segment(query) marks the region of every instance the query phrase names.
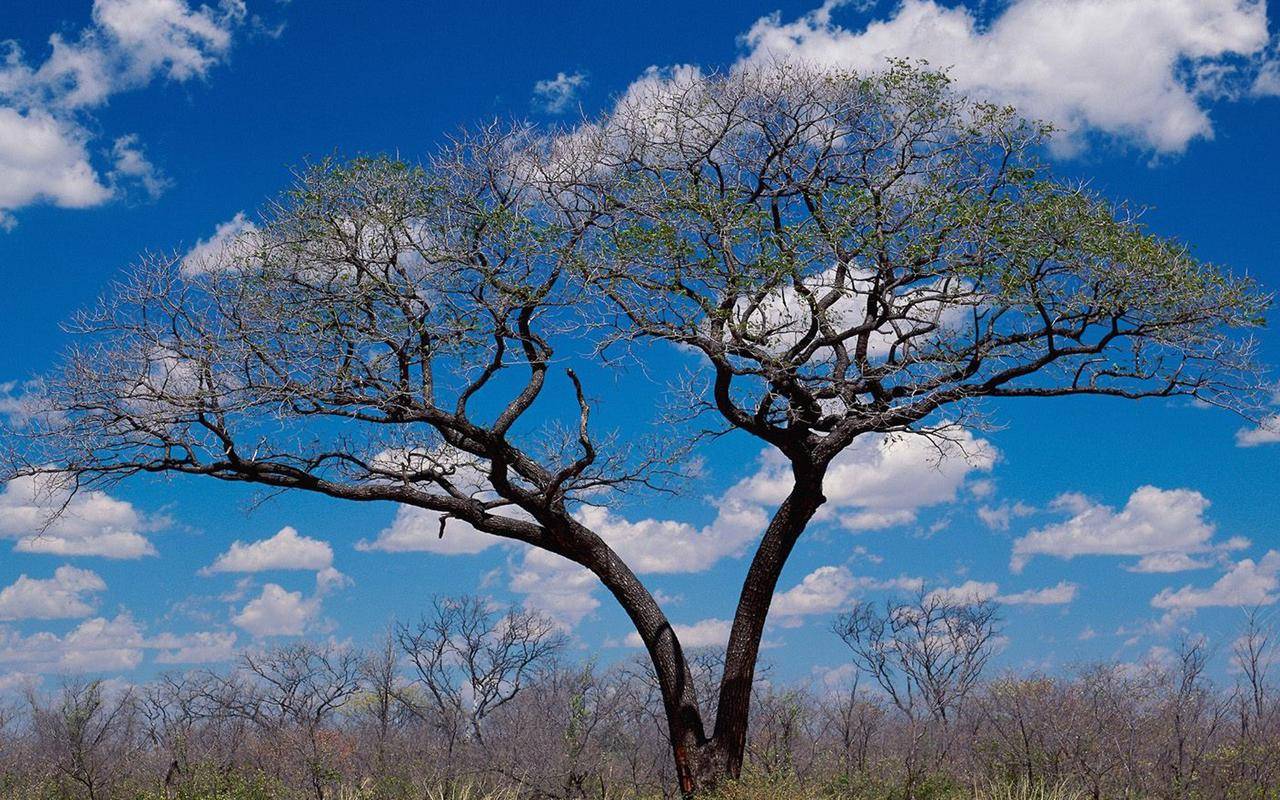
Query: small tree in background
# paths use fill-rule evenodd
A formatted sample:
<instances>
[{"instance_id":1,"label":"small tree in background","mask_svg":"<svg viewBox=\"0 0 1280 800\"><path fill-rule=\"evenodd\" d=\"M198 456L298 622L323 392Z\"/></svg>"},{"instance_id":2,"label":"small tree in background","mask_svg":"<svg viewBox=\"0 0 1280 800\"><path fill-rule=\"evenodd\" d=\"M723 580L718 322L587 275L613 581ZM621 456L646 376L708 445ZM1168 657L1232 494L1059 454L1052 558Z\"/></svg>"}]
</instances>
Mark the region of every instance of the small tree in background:
<instances>
[{"instance_id":1,"label":"small tree in background","mask_svg":"<svg viewBox=\"0 0 1280 800\"><path fill-rule=\"evenodd\" d=\"M868 76L777 63L769 67L645 84L599 121L554 134L492 128L455 143L421 169L381 159L323 163L263 215L262 225L224 252L200 262L153 256L74 325L83 336L62 370L46 379L48 407L7 436L5 477L35 477L54 492L150 473L182 473L361 502L392 501L438 513L441 536L462 525L555 553L592 571L630 617L655 667L681 791L695 793L741 771L756 663L769 605L789 554L825 500L822 483L833 460L863 434L924 434L952 453L960 430L981 420L977 399L1085 394L1128 398L1190 396L1218 406L1248 407L1259 390L1250 344L1232 331L1259 325L1268 302L1250 282L1193 259L1184 246L1150 234L1124 209L1052 177L1036 157L1047 132L1012 112L953 94L945 76L900 64ZM742 587L710 728L677 636L655 598L611 545L574 514L584 502L608 502L608 489L658 484L686 450L671 442L740 429L780 451L794 481L760 538ZM653 358L657 341L700 352L703 368L688 382L684 416L659 420L662 449L597 436L590 421L593 403L573 367L629 349L635 358Z\"/></svg>"}]
</instances>

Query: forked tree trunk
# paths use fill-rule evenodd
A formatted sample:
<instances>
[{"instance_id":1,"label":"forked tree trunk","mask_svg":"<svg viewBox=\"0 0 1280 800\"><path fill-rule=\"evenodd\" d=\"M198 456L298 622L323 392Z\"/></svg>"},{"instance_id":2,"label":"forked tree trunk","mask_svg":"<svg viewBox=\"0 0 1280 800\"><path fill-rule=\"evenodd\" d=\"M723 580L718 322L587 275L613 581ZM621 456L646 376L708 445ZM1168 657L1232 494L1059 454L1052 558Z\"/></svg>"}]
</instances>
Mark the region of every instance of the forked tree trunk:
<instances>
[{"instance_id":1,"label":"forked tree trunk","mask_svg":"<svg viewBox=\"0 0 1280 800\"><path fill-rule=\"evenodd\" d=\"M667 701L674 760L682 794L689 797L710 793L725 781L740 777L744 761L755 672L767 614L783 568L797 540L825 499L821 491L822 469L809 474L797 474L796 486L779 507L763 537L744 582L727 649L720 689L714 734L707 738L695 704L692 711L684 705L684 719L672 719L673 702Z\"/></svg>"},{"instance_id":2,"label":"forked tree trunk","mask_svg":"<svg viewBox=\"0 0 1280 800\"><path fill-rule=\"evenodd\" d=\"M686 740L673 743L673 753L681 792L686 798L709 794L725 781L737 777L736 773L731 773L729 754L719 740L714 739L698 742L695 737L689 736Z\"/></svg>"},{"instance_id":3,"label":"forked tree trunk","mask_svg":"<svg viewBox=\"0 0 1280 800\"><path fill-rule=\"evenodd\" d=\"M821 490L826 465L793 465L795 485L769 523L744 581L728 644L719 694L714 734L706 736L689 665L670 623L654 599L632 571L602 539L576 521L551 518L540 520L552 532L560 524L565 528L541 546L591 569L626 611L646 647L657 677L667 720L675 768L681 791L687 797L709 793L726 780L739 778L743 764L754 675L766 618L781 572L799 536L825 500Z\"/></svg>"}]
</instances>

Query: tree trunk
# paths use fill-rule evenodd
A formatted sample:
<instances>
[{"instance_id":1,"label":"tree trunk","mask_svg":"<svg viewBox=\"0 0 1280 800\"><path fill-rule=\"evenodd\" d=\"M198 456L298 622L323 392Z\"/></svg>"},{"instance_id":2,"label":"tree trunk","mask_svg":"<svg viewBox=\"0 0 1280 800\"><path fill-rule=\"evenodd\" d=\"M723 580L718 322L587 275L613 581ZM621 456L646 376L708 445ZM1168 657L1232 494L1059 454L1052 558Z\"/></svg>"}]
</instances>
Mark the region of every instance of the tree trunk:
<instances>
[{"instance_id":1,"label":"tree trunk","mask_svg":"<svg viewBox=\"0 0 1280 800\"><path fill-rule=\"evenodd\" d=\"M681 792L687 798L711 793L725 780L734 776L730 775L728 753L720 741L715 739L699 741L694 736L687 736L680 740L673 740L673 753Z\"/></svg>"},{"instance_id":2,"label":"tree trunk","mask_svg":"<svg viewBox=\"0 0 1280 800\"><path fill-rule=\"evenodd\" d=\"M822 495L823 467L795 465L795 486L771 520L746 576L728 643L717 711L714 739L723 755L724 777L735 778L740 776L745 754L753 683L765 622L783 568L797 540L826 498Z\"/></svg>"},{"instance_id":3,"label":"tree trunk","mask_svg":"<svg viewBox=\"0 0 1280 800\"><path fill-rule=\"evenodd\" d=\"M562 540L574 543L567 546L558 542L549 543L548 549L591 569L627 613L645 646L654 669L664 706L677 776L682 793L687 796L711 791L729 772L728 759L719 743L707 738L690 669L678 639L669 621L650 593L611 548L593 532L570 520Z\"/></svg>"},{"instance_id":4,"label":"tree trunk","mask_svg":"<svg viewBox=\"0 0 1280 800\"><path fill-rule=\"evenodd\" d=\"M726 780L740 778L745 752L753 680L766 618L782 570L797 540L825 499L821 489L826 465L794 465L795 485L772 518L746 576L728 644L719 695L714 735L707 738L687 660L666 616L634 573L601 538L575 521L568 520L559 541L544 543L545 547L592 570L628 614L647 649L657 676L667 719L674 762L681 791L686 797L709 793Z\"/></svg>"}]
</instances>

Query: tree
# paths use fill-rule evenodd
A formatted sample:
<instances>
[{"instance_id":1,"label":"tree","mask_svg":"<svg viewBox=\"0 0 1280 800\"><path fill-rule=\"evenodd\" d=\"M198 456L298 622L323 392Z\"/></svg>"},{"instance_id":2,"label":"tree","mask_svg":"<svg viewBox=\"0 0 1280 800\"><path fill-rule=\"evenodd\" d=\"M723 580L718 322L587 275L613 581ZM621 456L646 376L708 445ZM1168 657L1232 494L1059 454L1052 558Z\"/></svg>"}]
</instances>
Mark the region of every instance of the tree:
<instances>
[{"instance_id":1,"label":"tree","mask_svg":"<svg viewBox=\"0 0 1280 800\"><path fill-rule=\"evenodd\" d=\"M59 787L64 793L93 800L110 797L128 775L144 745L139 733L136 697L132 689L110 694L101 681L64 683L51 705L42 705L33 689L28 694L37 749L41 759L46 761Z\"/></svg>"},{"instance_id":2,"label":"tree","mask_svg":"<svg viewBox=\"0 0 1280 800\"><path fill-rule=\"evenodd\" d=\"M905 789L909 798L916 797L916 783L931 769L935 769L947 758L960 708L976 687L995 646L997 608L991 601L976 597L955 597L944 591L921 590L908 602L887 601L881 606L864 601L837 618L832 628L850 650L855 668L875 681L906 722Z\"/></svg>"},{"instance_id":3,"label":"tree","mask_svg":"<svg viewBox=\"0 0 1280 800\"><path fill-rule=\"evenodd\" d=\"M293 755L302 761L303 773L317 800L325 800L327 786L335 779L331 764L331 745L326 734L335 717L361 690L363 654L334 646L300 642L256 653L246 652L241 655L239 673L226 677L209 675L219 685L213 691L222 706L220 711L249 721L268 737L279 754Z\"/></svg>"},{"instance_id":4,"label":"tree","mask_svg":"<svg viewBox=\"0 0 1280 800\"><path fill-rule=\"evenodd\" d=\"M1250 282L1193 259L1184 246L1148 233L1130 212L1052 177L1036 157L1048 132L1003 109L956 96L943 75L901 64L868 76L782 63L709 77L685 76L631 91L608 116L566 132L491 127L455 142L422 168L376 158L318 165L231 248L201 262L151 255L105 302L76 321L83 342L45 383L47 407L7 434L7 473L74 488L143 473L182 473L357 501L393 501L438 513L441 537L460 525L550 551L592 571L626 611L655 667L681 790L693 794L742 769L755 664L770 603L788 555L824 501L823 482L833 460L863 434L927 435L940 443L982 418L978 399L1086 394L1131 398L1191 395L1221 406L1247 406L1258 394L1251 345L1232 330L1258 325L1268 302ZM709 731L681 644L659 604L613 547L574 513L619 488L661 486L684 451L672 442L741 430L777 449L789 463L795 483L764 530L743 584ZM584 383L571 367L556 391L560 363L650 355L664 341L701 353L705 375L687 383L690 417L661 420L661 448L597 435Z\"/></svg>"},{"instance_id":5,"label":"tree","mask_svg":"<svg viewBox=\"0 0 1280 800\"><path fill-rule=\"evenodd\" d=\"M836 633L851 651L856 669L874 679L892 703L909 719L928 717L947 724L957 708L974 689L993 650L993 639L997 634L995 605L987 600L948 597L945 592L920 592L911 602L886 602L882 608L869 602L857 603L852 611L840 615L833 626Z\"/></svg>"},{"instance_id":6,"label":"tree","mask_svg":"<svg viewBox=\"0 0 1280 800\"><path fill-rule=\"evenodd\" d=\"M404 701L413 712L425 718L429 710L446 735L450 755L459 736L470 732L478 743L484 743L482 721L515 698L537 671L546 666L564 646L564 638L556 629L553 621L538 613L512 607L503 614L496 613L482 597L434 597L430 614L424 614L416 624L399 626L395 635L413 667L415 687L420 689L421 703L405 694Z\"/></svg>"}]
</instances>

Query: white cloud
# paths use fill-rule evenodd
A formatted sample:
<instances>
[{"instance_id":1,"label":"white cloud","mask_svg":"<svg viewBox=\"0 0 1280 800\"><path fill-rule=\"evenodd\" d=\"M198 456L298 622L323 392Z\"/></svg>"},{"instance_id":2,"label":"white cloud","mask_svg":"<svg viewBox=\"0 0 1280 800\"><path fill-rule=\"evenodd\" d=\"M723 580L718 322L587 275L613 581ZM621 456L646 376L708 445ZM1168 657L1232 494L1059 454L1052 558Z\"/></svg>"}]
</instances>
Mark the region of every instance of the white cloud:
<instances>
[{"instance_id":1,"label":"white cloud","mask_svg":"<svg viewBox=\"0 0 1280 800\"><path fill-rule=\"evenodd\" d=\"M133 182L138 183L152 200L157 199L172 183L148 160L136 134L130 134L116 139L112 147L113 166L108 176L113 186Z\"/></svg>"},{"instance_id":2,"label":"white cloud","mask_svg":"<svg viewBox=\"0 0 1280 800\"><path fill-rule=\"evenodd\" d=\"M824 493L828 499L818 519L837 517L843 526L851 530L876 529L913 522L919 509L951 502L970 473L991 471L998 455L994 446L966 431L953 432L953 439L935 441L925 436L913 434L893 435L873 434L860 437L834 460L824 482ZM783 457L772 451L764 451L760 470L736 489L747 498L770 505L780 503L792 486L789 466Z\"/></svg>"},{"instance_id":3,"label":"white cloud","mask_svg":"<svg viewBox=\"0 0 1280 800\"><path fill-rule=\"evenodd\" d=\"M919 578L904 576L887 579L853 575L846 567L829 565L817 568L802 579L800 583L788 590L774 594L770 612L772 618L778 620L783 627L795 627L801 624L805 616L828 614L838 611L862 594L872 591L918 592L924 582Z\"/></svg>"},{"instance_id":4,"label":"white cloud","mask_svg":"<svg viewBox=\"0 0 1280 800\"><path fill-rule=\"evenodd\" d=\"M209 566L199 571L203 575L222 573L255 573L274 570L299 570L316 571L315 600L351 585L353 581L333 566L334 554L329 542L300 535L294 527L286 526L270 538L247 543L237 540Z\"/></svg>"},{"instance_id":5,"label":"white cloud","mask_svg":"<svg viewBox=\"0 0 1280 800\"><path fill-rule=\"evenodd\" d=\"M784 625L798 624L799 618L807 615L831 613L843 607L850 599L857 587L856 579L845 567L823 566L806 575L799 584L787 591L775 594L771 608L771 615L781 620Z\"/></svg>"},{"instance_id":6,"label":"white cloud","mask_svg":"<svg viewBox=\"0 0 1280 800\"><path fill-rule=\"evenodd\" d=\"M258 229L242 210L229 220L217 225L213 234L207 239L202 239L185 254L180 263L180 270L188 275L210 272L215 272L230 266L237 253L237 246L245 241Z\"/></svg>"},{"instance_id":7,"label":"white cloud","mask_svg":"<svg viewBox=\"0 0 1280 800\"><path fill-rule=\"evenodd\" d=\"M11 210L39 202L48 203L64 208L85 208L107 202L113 192L103 181L90 163L86 145L88 134L72 123L58 119L39 108L24 112L0 105L0 211Z\"/></svg>"},{"instance_id":8,"label":"white cloud","mask_svg":"<svg viewBox=\"0 0 1280 800\"><path fill-rule=\"evenodd\" d=\"M338 590L352 586L354 582L350 577L330 566L316 572L316 596L323 596Z\"/></svg>"},{"instance_id":9,"label":"white cloud","mask_svg":"<svg viewBox=\"0 0 1280 800\"><path fill-rule=\"evenodd\" d=\"M163 520L145 518L130 503L113 498L101 491L80 491L72 496L52 478L23 477L8 482L0 494L0 538L16 539L15 551L70 556L100 556L122 560L157 555L154 546L140 533L157 527Z\"/></svg>"},{"instance_id":10,"label":"white cloud","mask_svg":"<svg viewBox=\"0 0 1280 800\"><path fill-rule=\"evenodd\" d=\"M690 573L704 571L724 557L737 555L761 534L768 523L768 516L764 508L746 500L741 483L719 500L717 516L710 525L699 527L683 522L647 518L632 523L602 507L591 506L582 508L577 515L580 521L601 536L637 573Z\"/></svg>"},{"instance_id":11,"label":"white cloud","mask_svg":"<svg viewBox=\"0 0 1280 800\"><path fill-rule=\"evenodd\" d=\"M1062 581L1054 586L1036 590L1030 590L1009 594L1002 594L996 597L999 602L1011 605L1025 604L1036 605L1057 605L1068 604L1074 601L1078 592L1078 585L1067 581Z\"/></svg>"},{"instance_id":12,"label":"white cloud","mask_svg":"<svg viewBox=\"0 0 1280 800\"><path fill-rule=\"evenodd\" d=\"M850 513L842 516L840 521L843 527L851 531L863 531L882 530L912 524L916 519L915 510L905 509L892 511L862 511Z\"/></svg>"},{"instance_id":13,"label":"white cloud","mask_svg":"<svg viewBox=\"0 0 1280 800\"><path fill-rule=\"evenodd\" d=\"M846 528L861 529L911 523L919 508L953 501L966 476L976 470L991 470L997 451L987 442L960 431L953 442L934 443L921 436L866 436L834 461L824 489L829 501L820 518L838 517ZM582 523L602 537L638 574L702 573L724 558L740 556L761 534L769 522L769 506L779 504L793 485L788 464L771 450L762 451L757 472L734 485L716 500L717 513L713 521L702 527L678 520L651 518L631 520L603 506L583 506L575 514ZM508 564L510 590L528 596L528 602L571 628L600 605L593 594L599 583L589 571L553 555L531 550ZM402 505L391 525L371 541L358 541L357 550L396 552L423 551L450 554L479 553L502 541L455 519L448 522L444 539L439 537L439 513Z\"/></svg>"},{"instance_id":14,"label":"white cloud","mask_svg":"<svg viewBox=\"0 0 1280 800\"><path fill-rule=\"evenodd\" d=\"M167 634L159 636L150 642L148 646L160 650L155 657L156 664L184 665L226 662L232 660L236 654L237 635L233 632L199 632L182 636Z\"/></svg>"},{"instance_id":15,"label":"white cloud","mask_svg":"<svg viewBox=\"0 0 1280 800\"><path fill-rule=\"evenodd\" d=\"M121 614L112 620L101 618L88 620L69 633L63 640L63 650L60 662L62 666L75 671L102 671L118 669L132 669L139 664L143 656L140 648L144 643L141 630L129 615Z\"/></svg>"},{"instance_id":16,"label":"white cloud","mask_svg":"<svg viewBox=\"0 0 1280 800\"><path fill-rule=\"evenodd\" d=\"M1209 588L1202 589L1188 585L1176 590L1167 587L1152 599L1151 604L1157 608L1175 610L1186 610L1212 606L1231 606L1246 607L1273 604L1278 598L1276 592L1280 585L1280 551L1269 550L1258 563L1250 559L1243 559L1232 565L1230 569Z\"/></svg>"},{"instance_id":17,"label":"white cloud","mask_svg":"<svg viewBox=\"0 0 1280 800\"><path fill-rule=\"evenodd\" d=\"M127 87L145 84L158 74L176 81L205 76L209 69L225 57L231 47L233 29L244 21L246 8L243 0L222 0L214 7L203 5L193 9L185 0L95 0L92 16L97 30L87 32L88 39L82 38L79 46L93 57L116 61L116 87Z\"/></svg>"},{"instance_id":18,"label":"white cloud","mask_svg":"<svg viewBox=\"0 0 1280 800\"><path fill-rule=\"evenodd\" d=\"M977 603L993 600L1006 605L1061 605L1073 602L1078 592L1078 585L1067 581L1063 581L1053 586L1040 589L1034 589L1013 593L1001 594L998 583L968 580L957 586L939 588L928 593L929 598L957 604Z\"/></svg>"},{"instance_id":19,"label":"white cloud","mask_svg":"<svg viewBox=\"0 0 1280 800\"><path fill-rule=\"evenodd\" d=\"M272 636L300 636L320 611L320 597L304 598L301 591L291 592L274 583L264 585L260 595L247 603L241 611L232 617L232 623L257 637Z\"/></svg>"},{"instance_id":20,"label":"white cloud","mask_svg":"<svg viewBox=\"0 0 1280 800\"><path fill-rule=\"evenodd\" d=\"M222 554L209 566L201 570L202 574L229 572L234 573L252 573L270 570L309 570L320 571L331 567L333 562L333 550L327 542L299 535L296 529L286 526L270 538L249 543L234 541L228 551Z\"/></svg>"},{"instance_id":21,"label":"white cloud","mask_svg":"<svg viewBox=\"0 0 1280 800\"><path fill-rule=\"evenodd\" d=\"M1157 571L1156 567L1173 565L1172 556L1208 552L1213 549L1212 538L1216 528L1202 517L1210 502L1198 492L1186 489L1165 490L1151 486L1143 486L1134 491L1121 511L1099 504L1082 495L1071 493L1060 495L1052 504L1054 509L1072 514L1068 520L1032 531L1014 542L1010 569L1019 573L1034 555L1046 555L1069 559L1083 555L1104 555L1153 557L1138 566L1141 571ZM1224 545L1231 548L1239 547L1244 542L1233 540Z\"/></svg>"},{"instance_id":22,"label":"white cloud","mask_svg":"<svg viewBox=\"0 0 1280 800\"><path fill-rule=\"evenodd\" d=\"M563 628L570 630L599 607L600 602L593 594L599 583L593 573L575 563L542 549L526 547L520 561L512 561L508 566L510 591L526 596L526 605L539 610L551 617Z\"/></svg>"},{"instance_id":23,"label":"white cloud","mask_svg":"<svg viewBox=\"0 0 1280 800\"><path fill-rule=\"evenodd\" d=\"M1144 556L1134 565L1124 567L1129 571L1139 573L1168 573L1203 569L1213 565L1212 561L1201 558L1196 558L1181 552L1160 553Z\"/></svg>"},{"instance_id":24,"label":"white cloud","mask_svg":"<svg viewBox=\"0 0 1280 800\"><path fill-rule=\"evenodd\" d=\"M132 669L142 662L145 643L141 628L128 613L123 613L110 620L100 617L87 620L62 637L44 631L24 637L9 629L0 628L0 663L18 665L35 672L67 671L72 672L107 672Z\"/></svg>"},{"instance_id":25,"label":"white cloud","mask_svg":"<svg viewBox=\"0 0 1280 800\"><path fill-rule=\"evenodd\" d=\"M1238 447L1253 447L1266 444L1280 443L1280 413L1265 417L1257 426L1250 428L1242 428L1236 432L1236 442Z\"/></svg>"},{"instance_id":26,"label":"white cloud","mask_svg":"<svg viewBox=\"0 0 1280 800\"><path fill-rule=\"evenodd\" d=\"M973 580L968 580L957 586L940 588L929 592L928 599L957 604L977 603L995 599L999 592L999 585L993 582L981 582Z\"/></svg>"},{"instance_id":27,"label":"white cloud","mask_svg":"<svg viewBox=\"0 0 1280 800\"><path fill-rule=\"evenodd\" d=\"M201 632L182 635L162 634L153 638L146 637L142 625L125 611L112 618L98 617L86 620L61 637L49 632L39 632L26 636L0 625L0 663L35 673L103 673L130 670L140 665L147 651L158 651L157 662L170 664L203 663L226 660L233 656L235 633Z\"/></svg>"},{"instance_id":28,"label":"white cloud","mask_svg":"<svg viewBox=\"0 0 1280 800\"><path fill-rule=\"evenodd\" d=\"M570 73L558 72L555 78L536 81L534 88L534 98L537 105L548 113L559 114L567 111L579 92L587 83L587 78L585 74L578 72Z\"/></svg>"},{"instance_id":29,"label":"white cloud","mask_svg":"<svg viewBox=\"0 0 1280 800\"><path fill-rule=\"evenodd\" d=\"M991 470L997 456L993 445L966 432L958 432L954 441L933 442L919 435L861 437L834 461L823 488L828 500L817 520L837 518L846 529L862 530L914 522L919 508L953 501L965 478L974 470ZM773 450L764 450L756 472L730 488L716 501L717 515L711 523L702 527L679 521L650 518L632 521L603 507L585 506L576 513L580 521L598 534L639 574L704 572L723 558L738 556L761 535L769 520L768 508L781 502L793 485L788 463ZM518 567L513 565L511 589L530 596L530 602L572 626L599 605L592 595L597 583L587 571L553 563L528 553ZM404 541L403 549L430 549L436 541L436 530L428 516L425 524L399 536L391 535L402 527L395 524L372 544L360 543L361 549L391 549L391 542ZM860 588L876 588L860 582Z\"/></svg>"},{"instance_id":30,"label":"white cloud","mask_svg":"<svg viewBox=\"0 0 1280 800\"><path fill-rule=\"evenodd\" d=\"M1280 96L1280 55L1273 53L1271 58L1265 61L1257 76L1252 88L1252 93L1256 96L1262 97L1273 96Z\"/></svg>"},{"instance_id":31,"label":"white cloud","mask_svg":"<svg viewBox=\"0 0 1280 800\"><path fill-rule=\"evenodd\" d=\"M108 202L122 183L135 180L153 197L168 184L143 155L136 136L115 138L106 179L92 161L89 151L97 126L90 112L120 92L145 86L159 76L178 82L205 76L213 65L225 59L231 47L233 31L245 20L244 0L223 0L215 5L190 6L186 0L94 0L90 24L74 36L50 35L48 58L34 67L14 42L1 44L0 63L0 228L13 226L11 211L40 202L67 208L84 208Z\"/></svg>"},{"instance_id":32,"label":"white cloud","mask_svg":"<svg viewBox=\"0 0 1280 800\"><path fill-rule=\"evenodd\" d=\"M713 618L709 618L690 624L673 624L672 628L684 648L722 647L727 643L732 627L731 621ZM632 632L625 639L626 646L636 648L642 647L643 643L638 633Z\"/></svg>"},{"instance_id":33,"label":"white cloud","mask_svg":"<svg viewBox=\"0 0 1280 800\"><path fill-rule=\"evenodd\" d=\"M447 555L475 554L483 551L501 542L500 538L477 530L464 520L447 519L444 536L440 537L440 523L441 513L407 505L400 505L391 525L381 531L373 541L359 540L355 546L358 551L407 552L430 552Z\"/></svg>"},{"instance_id":34,"label":"white cloud","mask_svg":"<svg viewBox=\"0 0 1280 800\"><path fill-rule=\"evenodd\" d=\"M1012 0L986 23L965 6L947 7L931 0L903 0L889 18L871 22L858 31L840 26L833 13L849 0L828 0L820 8L790 23L774 16L758 20L744 37L749 51L744 60L749 63L771 58L796 58L866 71L881 68L889 57L920 59L950 71L959 87L981 97L1015 105L1026 115L1051 121L1067 134L1066 146L1074 145L1087 130L1128 138L1159 152L1181 152L1193 139L1213 136L1213 127L1204 106L1210 98L1223 95L1229 83L1249 77L1235 74L1231 59L1261 54L1268 43L1266 4L1252 0ZM1260 75L1253 91L1263 93L1271 84Z\"/></svg>"},{"instance_id":35,"label":"white cloud","mask_svg":"<svg viewBox=\"0 0 1280 800\"><path fill-rule=\"evenodd\" d=\"M24 695L29 691L38 687L42 681L41 677L35 674L23 672L10 672L0 676L0 698L7 693L13 693L17 695Z\"/></svg>"},{"instance_id":36,"label":"white cloud","mask_svg":"<svg viewBox=\"0 0 1280 800\"><path fill-rule=\"evenodd\" d=\"M981 506L977 511L979 519L990 529L1003 531L1008 530L1014 519L1028 516L1035 513L1035 508L1019 501L1014 503L1003 503L998 506Z\"/></svg>"},{"instance_id":37,"label":"white cloud","mask_svg":"<svg viewBox=\"0 0 1280 800\"><path fill-rule=\"evenodd\" d=\"M0 416L8 420L9 425L15 428L24 428L42 420L50 420L61 415L55 410L51 410L46 395L46 388L41 380L30 380L21 382L13 381L0 383Z\"/></svg>"},{"instance_id":38,"label":"white cloud","mask_svg":"<svg viewBox=\"0 0 1280 800\"><path fill-rule=\"evenodd\" d=\"M69 619L89 616L94 610L93 595L106 590L106 584L95 572L65 565L56 569L53 577L49 579L33 579L22 573L13 585L0 589L0 621L31 619Z\"/></svg>"}]
</instances>

